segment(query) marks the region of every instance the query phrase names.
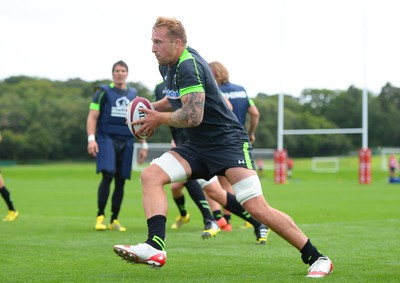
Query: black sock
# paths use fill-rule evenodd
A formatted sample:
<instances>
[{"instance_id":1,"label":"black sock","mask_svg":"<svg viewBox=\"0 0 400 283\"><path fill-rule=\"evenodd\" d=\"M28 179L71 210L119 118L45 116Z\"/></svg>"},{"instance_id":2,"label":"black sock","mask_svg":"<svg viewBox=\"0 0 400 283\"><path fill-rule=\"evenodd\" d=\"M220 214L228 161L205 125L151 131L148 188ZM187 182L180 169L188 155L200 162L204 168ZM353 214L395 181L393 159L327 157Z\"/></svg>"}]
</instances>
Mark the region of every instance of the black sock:
<instances>
[{"instance_id":1,"label":"black sock","mask_svg":"<svg viewBox=\"0 0 400 283\"><path fill-rule=\"evenodd\" d=\"M112 197L112 202L111 213L112 211L111 220L110 224L111 223L116 219L118 219L118 216L120 211L123 198L124 194L124 188L125 182L124 180L119 178L115 178L115 188Z\"/></svg>"},{"instance_id":2,"label":"black sock","mask_svg":"<svg viewBox=\"0 0 400 283\"><path fill-rule=\"evenodd\" d=\"M317 249L316 247L312 245L309 239L308 240L304 246L300 251L302 260L306 264L312 265L319 257L323 256Z\"/></svg>"},{"instance_id":3,"label":"black sock","mask_svg":"<svg viewBox=\"0 0 400 283\"><path fill-rule=\"evenodd\" d=\"M193 180L189 180L191 181L188 181L184 184L188 191L190 196L197 206L201 212L203 217L203 220L214 220L214 218L212 214L211 213L210 208L203 191L200 185L197 181Z\"/></svg>"},{"instance_id":4,"label":"black sock","mask_svg":"<svg viewBox=\"0 0 400 283\"><path fill-rule=\"evenodd\" d=\"M214 212L213 210L213 215L214 217L217 221L223 217L221 210L215 210Z\"/></svg>"},{"instance_id":5,"label":"black sock","mask_svg":"<svg viewBox=\"0 0 400 283\"><path fill-rule=\"evenodd\" d=\"M162 215L155 215L147 220L148 232L148 238L146 241L146 243L159 250L165 250L165 245L166 223L166 217Z\"/></svg>"},{"instance_id":6,"label":"black sock","mask_svg":"<svg viewBox=\"0 0 400 283\"><path fill-rule=\"evenodd\" d=\"M113 177L113 174L107 173L103 173L102 179L99 186L98 191L98 211L97 216L104 215L104 211L105 207L106 206L110 191L110 185L112 181Z\"/></svg>"},{"instance_id":7,"label":"black sock","mask_svg":"<svg viewBox=\"0 0 400 283\"><path fill-rule=\"evenodd\" d=\"M9 191L7 190L5 186L4 185L1 189L0 187L0 192L7 205L9 211L10 210L15 211L15 209L11 200Z\"/></svg>"},{"instance_id":8,"label":"black sock","mask_svg":"<svg viewBox=\"0 0 400 283\"><path fill-rule=\"evenodd\" d=\"M182 196L174 199L175 202L179 210L180 215L183 217L187 215L187 212L185 206L185 198L183 194Z\"/></svg>"},{"instance_id":9,"label":"black sock","mask_svg":"<svg viewBox=\"0 0 400 283\"><path fill-rule=\"evenodd\" d=\"M231 218L231 214L224 214L224 218L226 219L227 223L230 223Z\"/></svg>"}]
</instances>

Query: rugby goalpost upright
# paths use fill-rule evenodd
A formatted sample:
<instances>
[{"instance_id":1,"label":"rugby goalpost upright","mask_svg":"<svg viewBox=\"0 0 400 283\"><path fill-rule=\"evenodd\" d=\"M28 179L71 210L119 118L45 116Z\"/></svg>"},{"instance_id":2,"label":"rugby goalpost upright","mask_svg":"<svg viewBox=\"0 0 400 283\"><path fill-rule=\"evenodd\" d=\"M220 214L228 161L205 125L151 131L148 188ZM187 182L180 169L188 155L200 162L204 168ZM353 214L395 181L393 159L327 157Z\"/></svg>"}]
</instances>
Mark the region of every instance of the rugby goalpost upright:
<instances>
[{"instance_id":1,"label":"rugby goalpost upright","mask_svg":"<svg viewBox=\"0 0 400 283\"><path fill-rule=\"evenodd\" d=\"M287 152L283 148L283 135L304 135L327 134L362 134L362 146L358 153L359 157L359 184L370 184L371 180L371 151L368 147L368 96L366 82L367 82L366 69L366 7L364 2L363 29L363 45L364 64L363 68L364 82L364 86L362 96L362 128L314 129L297 129L285 130L283 126L284 118L284 95L281 90L278 97L278 111L277 148L274 154L274 175L275 183L280 184L284 184L287 182L286 178ZM280 83L282 86L283 63L283 25L284 13L283 2L282 0L281 13L281 28L280 77Z\"/></svg>"},{"instance_id":2,"label":"rugby goalpost upright","mask_svg":"<svg viewBox=\"0 0 400 283\"><path fill-rule=\"evenodd\" d=\"M278 107L278 134L277 149L274 154L275 166L275 183L282 184L286 183L286 172L287 152L283 148L283 135L304 135L327 134L362 134L362 147L359 151L359 184L369 184L371 181L371 151L368 147L368 119L367 121L368 114L367 101L368 99L367 92L364 87L362 99L362 128L347 128L325 129L284 129L283 126L284 97L282 93L279 94Z\"/></svg>"}]
</instances>

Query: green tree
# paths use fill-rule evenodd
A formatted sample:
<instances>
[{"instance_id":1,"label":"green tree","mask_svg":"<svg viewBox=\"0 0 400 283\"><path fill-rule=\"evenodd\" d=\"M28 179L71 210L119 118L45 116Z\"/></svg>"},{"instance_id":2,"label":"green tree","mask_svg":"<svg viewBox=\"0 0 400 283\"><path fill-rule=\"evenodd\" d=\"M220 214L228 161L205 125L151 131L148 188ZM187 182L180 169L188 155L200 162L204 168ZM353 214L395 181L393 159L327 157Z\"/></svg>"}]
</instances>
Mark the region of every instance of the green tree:
<instances>
[{"instance_id":1,"label":"green tree","mask_svg":"<svg viewBox=\"0 0 400 283\"><path fill-rule=\"evenodd\" d=\"M86 119L96 85L109 84L111 80L101 80L89 82L76 78L65 81L52 81L47 79L22 76L14 76L0 82L0 129L4 138L0 148L0 158L21 161L79 159L92 160L87 153ZM362 119L362 91L350 85L347 90L305 89L299 97L284 95L284 129L293 129L360 128ZM400 119L400 89L387 83L378 96L368 95L369 146L397 146L400 135L397 123ZM349 150L357 150L361 145L361 134L353 135L308 135L284 136L284 146L291 156L316 156L346 154ZM261 114L256 134L255 148L277 148L278 95L268 95L260 92L254 100ZM170 143L171 138L169 127L162 124L148 142ZM128 84L138 89L138 95L152 100L153 90L148 90L142 83L130 82Z\"/></svg>"},{"instance_id":2,"label":"green tree","mask_svg":"<svg viewBox=\"0 0 400 283\"><path fill-rule=\"evenodd\" d=\"M369 128L371 145L376 146L398 147L400 139L400 130L397 123L400 121L400 88L394 87L388 83L382 88L380 95L373 102L373 108L369 112L369 121L370 125Z\"/></svg>"}]
</instances>

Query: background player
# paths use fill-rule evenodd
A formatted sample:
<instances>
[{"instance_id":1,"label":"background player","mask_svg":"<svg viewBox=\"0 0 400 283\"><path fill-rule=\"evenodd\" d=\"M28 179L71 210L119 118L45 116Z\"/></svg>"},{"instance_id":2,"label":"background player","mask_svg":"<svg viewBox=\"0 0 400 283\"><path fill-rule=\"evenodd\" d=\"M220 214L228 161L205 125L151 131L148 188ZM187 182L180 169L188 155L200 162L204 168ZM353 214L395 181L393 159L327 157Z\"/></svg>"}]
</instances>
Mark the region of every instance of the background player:
<instances>
[{"instance_id":1,"label":"background player","mask_svg":"<svg viewBox=\"0 0 400 283\"><path fill-rule=\"evenodd\" d=\"M99 231L107 230L107 226L105 220L105 209L110 192L110 187L113 180L115 187L112 196L112 201L110 223L108 229L123 232L127 229L120 224L118 217L123 199L125 182L131 176L134 139L126 124L126 109L129 104L137 95L137 89L127 86L126 80L128 76L128 67L126 63L122 61L117 61L112 68L112 76L113 82L108 85L103 85L96 88L89 110L86 126L88 138L88 143L87 150L90 155L96 157L97 173L102 173L102 178L98 190L97 204L98 208L95 229ZM142 147L139 153L139 163L141 163L147 158L147 143L141 139Z\"/></svg>"}]
</instances>

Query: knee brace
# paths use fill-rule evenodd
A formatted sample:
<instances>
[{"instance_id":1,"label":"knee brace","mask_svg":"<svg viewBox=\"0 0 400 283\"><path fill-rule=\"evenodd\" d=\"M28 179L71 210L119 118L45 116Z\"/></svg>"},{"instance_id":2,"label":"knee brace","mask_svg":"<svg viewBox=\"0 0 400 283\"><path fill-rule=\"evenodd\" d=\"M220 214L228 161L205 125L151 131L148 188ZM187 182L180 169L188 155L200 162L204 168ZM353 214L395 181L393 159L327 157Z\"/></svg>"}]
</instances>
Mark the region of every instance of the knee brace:
<instances>
[{"instance_id":1,"label":"knee brace","mask_svg":"<svg viewBox=\"0 0 400 283\"><path fill-rule=\"evenodd\" d=\"M171 183L184 181L187 180L187 176L184 168L179 162L171 153L167 152L155 159L149 164L155 164L159 166L170 177Z\"/></svg>"},{"instance_id":2,"label":"knee brace","mask_svg":"<svg viewBox=\"0 0 400 283\"><path fill-rule=\"evenodd\" d=\"M214 182L217 180L217 176L214 176L214 177L207 181L204 179L197 179L198 182L203 190L204 190L205 187Z\"/></svg>"},{"instance_id":3,"label":"knee brace","mask_svg":"<svg viewBox=\"0 0 400 283\"><path fill-rule=\"evenodd\" d=\"M232 187L235 193L237 201L238 200L243 206L243 203L252 198L262 195L262 190L260 181L258 177L259 176L252 176L245 178L238 182L232 185Z\"/></svg>"}]
</instances>

